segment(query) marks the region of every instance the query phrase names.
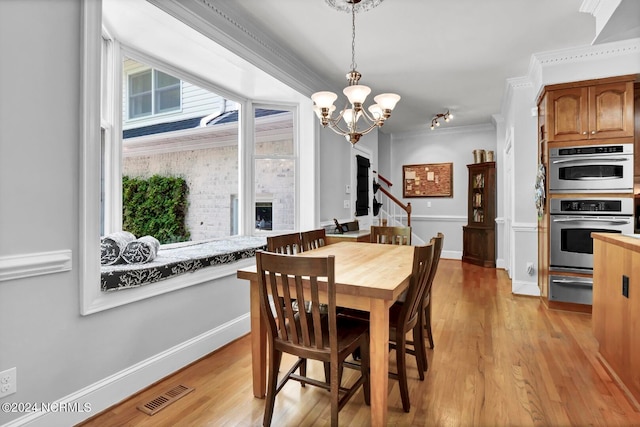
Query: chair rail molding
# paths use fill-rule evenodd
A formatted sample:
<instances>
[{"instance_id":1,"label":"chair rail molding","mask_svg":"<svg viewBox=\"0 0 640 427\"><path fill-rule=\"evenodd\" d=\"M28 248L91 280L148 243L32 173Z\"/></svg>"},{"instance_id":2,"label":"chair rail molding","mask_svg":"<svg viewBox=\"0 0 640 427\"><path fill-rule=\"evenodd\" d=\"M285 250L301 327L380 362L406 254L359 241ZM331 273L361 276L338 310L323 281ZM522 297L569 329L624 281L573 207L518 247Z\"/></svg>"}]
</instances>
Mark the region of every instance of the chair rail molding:
<instances>
[{"instance_id":1,"label":"chair rail molding","mask_svg":"<svg viewBox=\"0 0 640 427\"><path fill-rule=\"evenodd\" d=\"M0 256L0 281L4 281L69 271L72 269L72 250L58 250L58 251L24 254L20 255Z\"/></svg>"}]
</instances>

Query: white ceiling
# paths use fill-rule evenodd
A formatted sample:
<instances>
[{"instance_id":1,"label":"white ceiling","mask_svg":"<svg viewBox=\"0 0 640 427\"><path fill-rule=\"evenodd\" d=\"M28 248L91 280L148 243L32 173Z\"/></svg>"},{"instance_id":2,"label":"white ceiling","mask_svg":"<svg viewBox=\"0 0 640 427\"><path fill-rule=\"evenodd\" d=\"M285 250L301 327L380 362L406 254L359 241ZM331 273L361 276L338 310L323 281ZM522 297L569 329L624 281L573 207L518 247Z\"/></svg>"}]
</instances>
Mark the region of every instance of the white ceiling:
<instances>
[{"instance_id":1,"label":"white ceiling","mask_svg":"<svg viewBox=\"0 0 640 427\"><path fill-rule=\"evenodd\" d=\"M617 23L599 34L607 35L600 42L640 36L640 0L451 0L439 2L432 0L385 0L376 8L356 15L356 67L363 75L361 83L372 87L372 93L395 92L403 97L382 130L388 133L429 127L433 115L450 110L455 116L454 121L443 126L491 124L493 114L499 114L508 79L527 76L532 54L589 46L596 38L596 18L590 13L579 12L581 7L592 10L621 3L611 21ZM225 79L228 87L247 85L250 64L257 65L255 48L273 57L264 65L277 70L280 65L299 74L305 98L318 89L340 92L346 83L345 75L351 66L351 14L337 11L321 0L103 0L105 16L114 32L125 41L162 58L177 58L205 79L232 65ZM220 48L203 41L205 31L218 31L217 38L227 49L247 45L254 46L237 52L248 56L245 61L225 57ZM189 9L192 23L200 32L187 29L151 4L177 15ZM242 91L247 97L265 95L254 81L253 92ZM336 105L341 108L344 99L341 93ZM209 23L209 30L201 30L205 27L198 20ZM279 83L272 89L284 93Z\"/></svg>"},{"instance_id":2,"label":"white ceiling","mask_svg":"<svg viewBox=\"0 0 640 427\"><path fill-rule=\"evenodd\" d=\"M396 92L403 98L384 127L386 132L396 132L429 125L434 114L451 110L456 120L446 126L472 125L490 123L492 115L499 112L507 78L526 76L532 54L592 44L596 34L595 18L591 14L578 12L583 0L451 0L438 2L431 0L385 0L374 9L356 15L356 67L363 75L361 83L372 87L372 95L383 92ZM233 8L317 73L339 90L346 84L345 75L351 64L351 14L334 10L322 0L241 0L233 2ZM342 93L336 106L341 107Z\"/></svg>"}]
</instances>

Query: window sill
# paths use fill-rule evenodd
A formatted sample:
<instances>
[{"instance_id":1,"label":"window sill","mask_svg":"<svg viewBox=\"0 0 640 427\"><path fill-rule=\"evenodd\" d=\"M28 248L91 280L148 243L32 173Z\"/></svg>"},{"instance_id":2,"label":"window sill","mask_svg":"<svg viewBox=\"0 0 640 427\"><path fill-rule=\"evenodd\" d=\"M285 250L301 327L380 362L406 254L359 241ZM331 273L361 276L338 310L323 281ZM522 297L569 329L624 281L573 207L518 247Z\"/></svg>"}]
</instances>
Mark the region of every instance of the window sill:
<instances>
[{"instance_id":1,"label":"window sill","mask_svg":"<svg viewBox=\"0 0 640 427\"><path fill-rule=\"evenodd\" d=\"M87 287L83 295L82 315L88 315L120 306L139 301L159 295L230 276L235 276L238 269L256 265L253 257L248 258L242 258L237 261L199 269L186 274L174 275L166 279L150 283L141 283L137 286L128 287L121 291L101 291L97 281L94 282L96 286ZM195 250L193 242L179 244L165 245L161 250L182 248L183 253L188 254L188 247L192 246L191 250ZM257 238L253 237L254 241L258 239L266 243L266 238ZM230 239L242 239L240 237ZM98 278L96 270L96 279Z\"/></svg>"},{"instance_id":2,"label":"window sill","mask_svg":"<svg viewBox=\"0 0 640 427\"><path fill-rule=\"evenodd\" d=\"M203 242L187 242L161 246L157 256L152 262L141 264L132 264L101 266L101 291L106 292L120 291L152 284L188 273L193 273L206 267L218 267L244 259L255 257L256 250L266 249L266 239L262 237L256 237L235 236L232 237Z\"/></svg>"}]
</instances>

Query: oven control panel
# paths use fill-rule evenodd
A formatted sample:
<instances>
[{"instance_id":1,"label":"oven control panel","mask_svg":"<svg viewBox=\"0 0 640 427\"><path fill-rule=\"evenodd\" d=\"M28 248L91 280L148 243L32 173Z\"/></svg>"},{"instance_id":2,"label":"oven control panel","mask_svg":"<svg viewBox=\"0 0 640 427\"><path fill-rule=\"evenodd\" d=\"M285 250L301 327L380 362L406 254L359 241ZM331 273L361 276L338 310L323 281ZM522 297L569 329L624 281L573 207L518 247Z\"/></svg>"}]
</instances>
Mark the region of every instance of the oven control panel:
<instances>
[{"instance_id":1,"label":"oven control panel","mask_svg":"<svg viewBox=\"0 0 640 427\"><path fill-rule=\"evenodd\" d=\"M589 145L550 149L549 155L552 157L580 156L589 155L598 155L621 154L633 154L634 144L628 144L612 145L607 145L597 146Z\"/></svg>"},{"instance_id":2,"label":"oven control panel","mask_svg":"<svg viewBox=\"0 0 640 427\"><path fill-rule=\"evenodd\" d=\"M555 214L572 214L579 213L584 214L629 215L633 215L633 200L630 198L601 198L597 199L550 199L550 213Z\"/></svg>"}]
</instances>

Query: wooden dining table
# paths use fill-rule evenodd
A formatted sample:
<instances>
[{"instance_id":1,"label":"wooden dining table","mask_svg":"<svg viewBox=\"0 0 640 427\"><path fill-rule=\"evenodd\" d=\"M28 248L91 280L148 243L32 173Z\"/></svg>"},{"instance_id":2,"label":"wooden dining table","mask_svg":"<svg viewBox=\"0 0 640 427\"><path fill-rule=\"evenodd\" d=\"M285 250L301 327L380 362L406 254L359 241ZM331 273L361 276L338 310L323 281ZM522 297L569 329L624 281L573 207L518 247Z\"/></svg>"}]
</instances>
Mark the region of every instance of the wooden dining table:
<instances>
[{"instance_id":1,"label":"wooden dining table","mask_svg":"<svg viewBox=\"0 0 640 427\"><path fill-rule=\"evenodd\" d=\"M306 257L325 257L331 255L335 256L336 302L338 306L358 309L370 312L370 344L371 426L385 426L388 418L387 402L388 390L389 344L389 308L408 286L412 270L414 246L405 246L350 242L340 242L295 255ZM267 352L266 325L260 311L260 301L256 266L237 270L237 278L250 280L250 301L253 387L254 397L265 398L267 371Z\"/></svg>"}]
</instances>

